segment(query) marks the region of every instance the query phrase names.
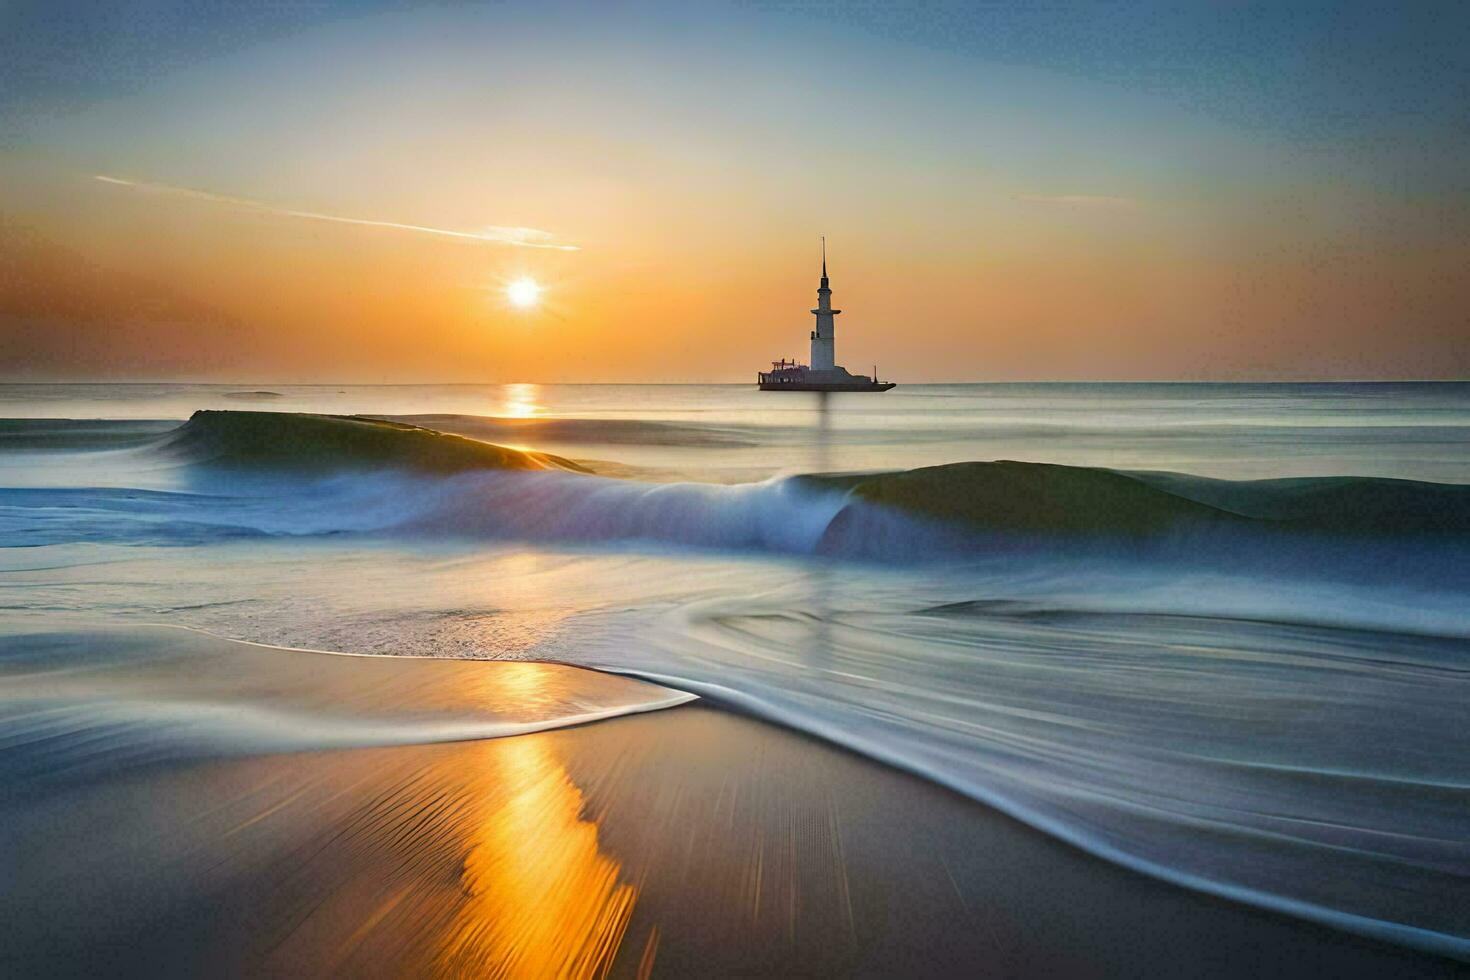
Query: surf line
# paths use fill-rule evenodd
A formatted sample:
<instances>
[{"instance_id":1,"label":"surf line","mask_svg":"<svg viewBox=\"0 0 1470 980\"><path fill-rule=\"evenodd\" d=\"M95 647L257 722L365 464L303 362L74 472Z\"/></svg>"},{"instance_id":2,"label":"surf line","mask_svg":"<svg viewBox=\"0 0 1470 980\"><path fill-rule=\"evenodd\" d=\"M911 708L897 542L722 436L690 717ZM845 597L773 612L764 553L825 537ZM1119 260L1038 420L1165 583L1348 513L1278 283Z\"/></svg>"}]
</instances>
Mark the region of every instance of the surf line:
<instances>
[{"instance_id":1,"label":"surf line","mask_svg":"<svg viewBox=\"0 0 1470 980\"><path fill-rule=\"evenodd\" d=\"M474 729L481 734L452 735L435 741L472 741L571 728L606 720L674 708L703 699L693 692L649 681L667 696L638 703L532 722L505 722L495 726ZM224 635L190 625L154 622L126 623L122 629L156 629L181 631L206 637L223 643L236 644L272 651L349 658L357 658L405 663L424 661L441 663L536 664L615 676L624 676L619 672L553 660L519 659L421 657L329 650L264 643ZM119 629L118 624L104 625L99 622L93 629ZM78 628L90 628L78 623Z\"/></svg>"},{"instance_id":2,"label":"surf line","mask_svg":"<svg viewBox=\"0 0 1470 980\"><path fill-rule=\"evenodd\" d=\"M800 712L786 709L760 697L717 684L685 681L679 678L643 669L622 670L604 665L598 668L676 690L675 685L692 690L711 704L811 737L874 762L924 779L998 811L1043 834L1097 858L1175 886L1339 930L1465 962L1470 962L1470 938L1394 921L1373 918L1183 870L1137 855L981 784L947 775L900 749L846 731L842 725L804 716Z\"/></svg>"}]
</instances>

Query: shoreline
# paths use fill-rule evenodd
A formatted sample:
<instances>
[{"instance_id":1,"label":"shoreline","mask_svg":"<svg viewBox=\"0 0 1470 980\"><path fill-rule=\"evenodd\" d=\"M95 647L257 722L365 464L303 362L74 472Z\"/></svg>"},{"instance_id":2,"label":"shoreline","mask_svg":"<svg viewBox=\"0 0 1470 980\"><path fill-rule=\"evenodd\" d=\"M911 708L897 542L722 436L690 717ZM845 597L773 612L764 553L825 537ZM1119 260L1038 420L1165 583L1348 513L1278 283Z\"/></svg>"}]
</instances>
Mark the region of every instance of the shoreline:
<instances>
[{"instance_id":1,"label":"shoreline","mask_svg":"<svg viewBox=\"0 0 1470 980\"><path fill-rule=\"evenodd\" d=\"M542 732L481 740L157 760L77 778L14 783L0 822L0 859L14 872L0 906L0 972L270 975L340 972L368 975L488 972L597 975L791 973L1070 975L1364 975L1413 970L1420 975L1455 975L1464 965L1173 886L1089 855L940 785L821 740L704 702ZM469 670L516 679L524 699L543 681L511 662L484 661ZM637 684L602 672L562 667L572 685Z\"/></svg>"}]
</instances>

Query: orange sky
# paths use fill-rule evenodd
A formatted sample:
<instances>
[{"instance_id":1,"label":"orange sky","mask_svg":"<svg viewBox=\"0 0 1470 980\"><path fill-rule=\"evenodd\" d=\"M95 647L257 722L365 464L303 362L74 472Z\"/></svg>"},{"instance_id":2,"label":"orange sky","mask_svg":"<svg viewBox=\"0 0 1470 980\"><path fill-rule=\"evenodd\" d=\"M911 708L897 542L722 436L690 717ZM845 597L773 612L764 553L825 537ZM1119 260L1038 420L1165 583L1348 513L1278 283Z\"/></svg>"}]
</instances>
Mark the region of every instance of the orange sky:
<instances>
[{"instance_id":1,"label":"orange sky","mask_svg":"<svg viewBox=\"0 0 1470 980\"><path fill-rule=\"evenodd\" d=\"M797 39L734 22L670 40L634 24L620 43L520 19L508 24L438 12L347 19L202 60L64 110L39 107L0 153L0 377L15 379L188 379L245 381L745 381L770 358L805 354L821 233L829 238L840 362L904 381L1119 378L1243 379L1470 376L1470 212L1461 186L1437 183L1464 148L1421 142L1415 152L1251 128L1164 97L1056 72L836 32L802 62ZM573 252L302 217L288 211L470 232L497 226L538 229ZM538 310L512 310L502 287L522 275L546 286ZM100 174L254 202L256 206L93 179Z\"/></svg>"}]
</instances>

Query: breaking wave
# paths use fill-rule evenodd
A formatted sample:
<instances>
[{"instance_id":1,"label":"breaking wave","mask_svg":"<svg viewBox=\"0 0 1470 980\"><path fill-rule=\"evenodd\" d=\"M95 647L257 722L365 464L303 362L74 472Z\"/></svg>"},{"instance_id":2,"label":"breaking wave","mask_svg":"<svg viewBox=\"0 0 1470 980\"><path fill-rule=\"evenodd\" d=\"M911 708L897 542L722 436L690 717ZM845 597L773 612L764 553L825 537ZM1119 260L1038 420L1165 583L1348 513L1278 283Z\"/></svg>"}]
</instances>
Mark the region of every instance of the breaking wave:
<instances>
[{"instance_id":1,"label":"breaking wave","mask_svg":"<svg viewBox=\"0 0 1470 980\"><path fill-rule=\"evenodd\" d=\"M1006 461L963 463L891 473L790 478L730 486L696 483L654 484L597 476L571 460L385 420L281 413L208 411L159 434L152 423L9 423L0 434L29 448L70 449L73 462L109 445L130 460L142 478L126 487L79 486L75 469L66 471L64 485L0 490L0 543L14 545L93 540L195 543L217 537L358 533L439 535L579 544L629 544L811 555L889 562L923 562L1052 550L1078 555L1247 562L1274 570L1356 566L1363 575L1443 576L1461 582L1470 534L1470 486L1355 477L1244 481Z\"/></svg>"}]
</instances>

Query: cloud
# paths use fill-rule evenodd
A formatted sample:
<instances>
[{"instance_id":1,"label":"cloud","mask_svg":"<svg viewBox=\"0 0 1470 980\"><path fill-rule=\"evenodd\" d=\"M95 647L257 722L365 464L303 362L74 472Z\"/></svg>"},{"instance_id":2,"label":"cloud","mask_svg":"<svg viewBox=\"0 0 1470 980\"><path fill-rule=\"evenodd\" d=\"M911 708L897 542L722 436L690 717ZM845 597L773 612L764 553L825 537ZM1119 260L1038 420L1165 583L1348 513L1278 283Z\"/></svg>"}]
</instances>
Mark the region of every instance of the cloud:
<instances>
[{"instance_id":1,"label":"cloud","mask_svg":"<svg viewBox=\"0 0 1470 980\"><path fill-rule=\"evenodd\" d=\"M1094 209L1099 210L1132 210L1140 207L1142 202L1134 198L1118 196L1078 194L1067 194L1063 195L1020 195L1019 200L1033 203Z\"/></svg>"},{"instance_id":2,"label":"cloud","mask_svg":"<svg viewBox=\"0 0 1470 980\"><path fill-rule=\"evenodd\" d=\"M92 178L104 183L150 192L190 198L278 215L321 221L405 231L519 247L569 251L580 251L580 246L556 242L553 233L533 228L506 226L491 226L475 231L454 230L420 225L283 208L257 201L186 188L133 180L98 174Z\"/></svg>"}]
</instances>

